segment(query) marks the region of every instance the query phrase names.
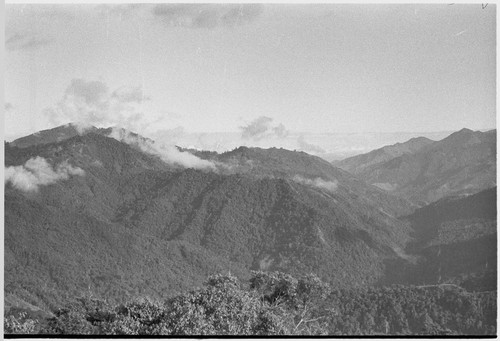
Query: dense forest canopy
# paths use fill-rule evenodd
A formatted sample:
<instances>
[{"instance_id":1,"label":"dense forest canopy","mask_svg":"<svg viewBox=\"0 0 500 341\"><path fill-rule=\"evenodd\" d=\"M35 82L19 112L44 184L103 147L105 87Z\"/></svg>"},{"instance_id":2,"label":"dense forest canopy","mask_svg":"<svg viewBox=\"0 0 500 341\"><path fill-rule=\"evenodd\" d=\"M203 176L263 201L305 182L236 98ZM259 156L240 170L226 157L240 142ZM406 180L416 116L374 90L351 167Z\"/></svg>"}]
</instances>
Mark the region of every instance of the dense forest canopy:
<instances>
[{"instance_id":1,"label":"dense forest canopy","mask_svg":"<svg viewBox=\"0 0 500 341\"><path fill-rule=\"evenodd\" d=\"M69 305L56 310L53 317L40 320L21 312L6 317L4 324L5 332L9 333L119 335L496 335L496 291L472 293L454 285L398 286L374 288L337 290L314 275L306 275L299 278L280 272L253 272L249 281L243 283L231 274L210 276L203 287L176 295L164 301L142 298L129 301L123 304L117 304L93 297L78 297Z\"/></svg>"}]
</instances>

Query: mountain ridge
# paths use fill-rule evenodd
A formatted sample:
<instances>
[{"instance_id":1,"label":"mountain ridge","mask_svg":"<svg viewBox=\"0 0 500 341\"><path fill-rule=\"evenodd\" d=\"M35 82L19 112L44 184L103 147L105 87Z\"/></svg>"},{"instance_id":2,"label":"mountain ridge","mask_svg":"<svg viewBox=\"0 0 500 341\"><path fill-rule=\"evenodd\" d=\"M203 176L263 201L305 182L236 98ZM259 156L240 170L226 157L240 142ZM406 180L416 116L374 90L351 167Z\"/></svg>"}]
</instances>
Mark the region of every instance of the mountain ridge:
<instances>
[{"instance_id":1,"label":"mountain ridge","mask_svg":"<svg viewBox=\"0 0 500 341\"><path fill-rule=\"evenodd\" d=\"M333 163L335 165L354 174L357 174L367 167L376 164L386 161L398 156L409 153L413 153L427 145L436 142L424 137L417 137L409 140L408 141L387 146L374 150L365 154L358 155Z\"/></svg>"},{"instance_id":2,"label":"mountain ridge","mask_svg":"<svg viewBox=\"0 0 500 341\"><path fill-rule=\"evenodd\" d=\"M348 170L368 183L405 198L415 203L424 204L435 201L445 196L463 193L471 194L496 185L496 130L486 132L474 131L465 128L439 141L429 143L410 153L404 153L395 157L389 157L385 160L367 165L362 161L375 154L364 154L354 158L346 159L344 163L337 163L337 166Z\"/></svg>"}]
</instances>

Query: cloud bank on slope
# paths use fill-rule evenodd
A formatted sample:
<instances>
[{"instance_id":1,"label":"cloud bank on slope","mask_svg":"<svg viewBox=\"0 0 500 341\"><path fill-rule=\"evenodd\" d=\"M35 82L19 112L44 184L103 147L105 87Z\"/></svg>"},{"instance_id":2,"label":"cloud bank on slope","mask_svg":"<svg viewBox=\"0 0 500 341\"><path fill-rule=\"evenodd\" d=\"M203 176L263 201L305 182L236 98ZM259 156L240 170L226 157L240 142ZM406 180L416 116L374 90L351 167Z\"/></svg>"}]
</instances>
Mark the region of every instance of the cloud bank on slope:
<instances>
[{"instance_id":1,"label":"cloud bank on slope","mask_svg":"<svg viewBox=\"0 0 500 341\"><path fill-rule=\"evenodd\" d=\"M44 157L36 157L28 160L24 165L16 166L10 166L5 168L5 175L4 179L6 183L10 182L17 189L27 192L35 192L39 190L39 186L52 184L60 180L67 180L72 175L85 176L85 171L78 167L74 167L66 161L59 164L54 170Z\"/></svg>"},{"instance_id":2,"label":"cloud bank on slope","mask_svg":"<svg viewBox=\"0 0 500 341\"><path fill-rule=\"evenodd\" d=\"M292 179L294 181L301 184L312 187L323 189L330 192L335 192L338 186L338 185L337 181L326 181L320 178L310 179L305 178L299 175L295 175Z\"/></svg>"},{"instance_id":3,"label":"cloud bank on slope","mask_svg":"<svg viewBox=\"0 0 500 341\"><path fill-rule=\"evenodd\" d=\"M214 163L206 160L201 159L194 155L188 152L182 152L172 145L160 145L151 140L142 138L140 136L131 134L130 132L124 129L114 127L109 136L117 140L139 148L141 150L146 153L158 156L165 162L169 164L179 165L186 168L205 169L215 170L216 168Z\"/></svg>"}]
</instances>

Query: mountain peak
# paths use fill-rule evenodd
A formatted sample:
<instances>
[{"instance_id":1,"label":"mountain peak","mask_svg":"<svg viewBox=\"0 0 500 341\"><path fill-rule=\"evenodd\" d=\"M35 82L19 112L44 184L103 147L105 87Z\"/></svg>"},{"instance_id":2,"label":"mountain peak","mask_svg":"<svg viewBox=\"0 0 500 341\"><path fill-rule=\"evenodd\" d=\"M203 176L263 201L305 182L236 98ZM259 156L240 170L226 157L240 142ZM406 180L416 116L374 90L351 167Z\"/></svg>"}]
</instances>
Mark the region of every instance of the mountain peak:
<instances>
[{"instance_id":1,"label":"mountain peak","mask_svg":"<svg viewBox=\"0 0 500 341\"><path fill-rule=\"evenodd\" d=\"M406 141L386 146L370 151L369 153L352 156L337 163L338 166L343 169L354 174L362 172L366 169L390 160L396 157L402 156L406 154L411 154L415 153L429 145L433 145L434 141L425 137L416 137Z\"/></svg>"},{"instance_id":2,"label":"mountain peak","mask_svg":"<svg viewBox=\"0 0 500 341\"><path fill-rule=\"evenodd\" d=\"M444 139L440 141L440 144L445 144L449 143L454 144L471 144L480 143L480 136L483 134L479 131L474 131L467 128L463 128L463 129L453 133Z\"/></svg>"},{"instance_id":3,"label":"mountain peak","mask_svg":"<svg viewBox=\"0 0 500 341\"><path fill-rule=\"evenodd\" d=\"M462 128L462 129L456 132L451 134L450 136L454 136L452 135L459 136L465 136L467 137L472 135L476 133L476 132L470 129L466 128Z\"/></svg>"},{"instance_id":4,"label":"mountain peak","mask_svg":"<svg viewBox=\"0 0 500 341\"><path fill-rule=\"evenodd\" d=\"M78 135L86 134L90 132L94 132L98 130L95 126L87 126L84 128L80 125L76 123L70 123L53 128L39 131L27 136L22 137L10 142L10 145L16 147L21 148L25 148L36 145L41 145L59 142L63 141Z\"/></svg>"},{"instance_id":5,"label":"mountain peak","mask_svg":"<svg viewBox=\"0 0 500 341\"><path fill-rule=\"evenodd\" d=\"M115 138L119 140L123 139L125 137L129 137L142 142L153 142L151 139L143 137L136 133L120 127L97 128L94 126L88 125L84 125L77 123L70 123L56 127L36 132L30 135L19 138L9 143L11 147L26 148L36 145L42 145L64 141L78 135L82 136L90 133L94 133Z\"/></svg>"}]
</instances>

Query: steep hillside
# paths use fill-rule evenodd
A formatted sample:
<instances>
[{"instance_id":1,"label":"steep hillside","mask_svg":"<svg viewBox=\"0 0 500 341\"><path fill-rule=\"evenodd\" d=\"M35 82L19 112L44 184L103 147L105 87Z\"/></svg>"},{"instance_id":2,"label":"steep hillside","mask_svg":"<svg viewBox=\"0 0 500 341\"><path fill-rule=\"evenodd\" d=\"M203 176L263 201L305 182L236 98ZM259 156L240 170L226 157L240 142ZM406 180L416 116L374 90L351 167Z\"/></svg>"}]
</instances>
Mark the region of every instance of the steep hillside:
<instances>
[{"instance_id":1,"label":"steep hillside","mask_svg":"<svg viewBox=\"0 0 500 341\"><path fill-rule=\"evenodd\" d=\"M462 197L448 197L420 209L406 218L412 226L414 241L408 245L406 253L417 258L416 263L402 262L386 268L394 270L389 273L388 282L417 283L455 283L465 287L470 290L496 290L497 256L497 209L497 196L496 187L470 196Z\"/></svg>"},{"instance_id":2,"label":"steep hillside","mask_svg":"<svg viewBox=\"0 0 500 341\"><path fill-rule=\"evenodd\" d=\"M473 194L496 185L496 130L484 132L463 129L442 140L422 147L413 153L405 153L386 161L366 166L361 165L357 168L351 165L347 168L353 169L360 178L371 184L416 203L423 204L433 202L448 195ZM359 156L357 160L362 160L364 156Z\"/></svg>"},{"instance_id":3,"label":"steep hillside","mask_svg":"<svg viewBox=\"0 0 500 341\"><path fill-rule=\"evenodd\" d=\"M21 164L33 156L45 157L53 165L65 160L85 170L85 176L78 176L46 186L40 186L38 192L23 192L7 183L5 195L5 295L14 301L23 301L46 309L78 293L91 292L122 299L138 294L157 296L195 285L198 279L208 272L229 270L239 273L238 268L225 265L229 262L212 255L203 256L204 261L198 265L185 263L191 257L180 252L203 252L181 242L172 243L169 247L141 231L128 229L114 222L115 216L129 194L121 190L128 182L144 180L141 187L147 189L156 184L147 180L157 180L179 170L166 165L157 158L142 153L125 144L98 134L89 134L84 136L77 136L60 143L21 149L6 148L6 166ZM146 178L147 174L154 174L150 179Z\"/></svg>"},{"instance_id":4,"label":"steep hillside","mask_svg":"<svg viewBox=\"0 0 500 341\"><path fill-rule=\"evenodd\" d=\"M369 285L379 281L385 271L384 261L398 257L408 238L408 226L395 218L396 214L411 213L411 205L362 182L322 160L305 154L281 150L244 149L217 156L219 170L198 170L169 165L157 156L141 152L137 146L128 145L98 133L91 132L82 136L76 135L63 141L19 148L8 144L6 148L6 164L11 173L19 172L19 177L7 183L5 189L5 294L8 306L32 306L48 310L64 303L70 298L86 293L122 300L139 295L166 297L178 291L196 286L210 273L230 271L244 279L251 269L281 270L293 273L315 272L325 279L341 287ZM26 173L33 172L33 164L45 165L36 190L24 191L17 181L34 179ZM64 169L79 170L56 179L50 178ZM243 158L236 154L241 151L251 153ZM36 158L45 160L47 164L32 162Z\"/></svg>"}]
</instances>

